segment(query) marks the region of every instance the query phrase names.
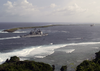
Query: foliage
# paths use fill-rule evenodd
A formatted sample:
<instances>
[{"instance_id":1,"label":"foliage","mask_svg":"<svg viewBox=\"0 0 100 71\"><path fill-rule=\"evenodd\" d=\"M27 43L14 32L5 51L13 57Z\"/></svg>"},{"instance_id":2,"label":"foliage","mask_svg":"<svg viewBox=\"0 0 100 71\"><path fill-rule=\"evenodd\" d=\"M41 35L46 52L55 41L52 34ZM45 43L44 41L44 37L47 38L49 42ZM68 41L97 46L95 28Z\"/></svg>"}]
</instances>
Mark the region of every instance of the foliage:
<instances>
[{"instance_id":1,"label":"foliage","mask_svg":"<svg viewBox=\"0 0 100 71\"><path fill-rule=\"evenodd\" d=\"M83 61L80 65L77 66L77 70L75 71L100 71L100 51L94 54L96 54L96 55L95 59L91 61L87 60Z\"/></svg>"},{"instance_id":2,"label":"foliage","mask_svg":"<svg viewBox=\"0 0 100 71\"><path fill-rule=\"evenodd\" d=\"M77 70L75 71L100 71L100 65L99 64L92 61L86 60L84 61L78 66L77 65Z\"/></svg>"},{"instance_id":3,"label":"foliage","mask_svg":"<svg viewBox=\"0 0 100 71\"><path fill-rule=\"evenodd\" d=\"M67 71L67 66L62 66L60 70L63 71Z\"/></svg>"},{"instance_id":4,"label":"foliage","mask_svg":"<svg viewBox=\"0 0 100 71\"><path fill-rule=\"evenodd\" d=\"M96 56L95 61L96 61L100 60L100 51L96 53L95 52Z\"/></svg>"},{"instance_id":5,"label":"foliage","mask_svg":"<svg viewBox=\"0 0 100 71\"><path fill-rule=\"evenodd\" d=\"M16 61L16 58L19 58L15 56L16 57L11 57L11 59L7 62L3 63L5 64L0 65L0 71L52 71L52 67L48 64L42 63L42 62L28 61L29 60L25 61ZM15 60L14 61L14 59L15 59ZM12 61L11 62L11 60L12 60Z\"/></svg>"}]
</instances>

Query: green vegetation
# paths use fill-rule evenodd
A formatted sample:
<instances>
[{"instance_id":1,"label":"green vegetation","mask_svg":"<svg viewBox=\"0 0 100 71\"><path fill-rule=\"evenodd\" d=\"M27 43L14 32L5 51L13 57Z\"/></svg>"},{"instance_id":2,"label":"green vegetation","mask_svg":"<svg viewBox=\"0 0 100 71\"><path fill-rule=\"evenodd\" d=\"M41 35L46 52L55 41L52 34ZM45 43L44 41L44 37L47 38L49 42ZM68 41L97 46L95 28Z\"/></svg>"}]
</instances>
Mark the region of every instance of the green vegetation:
<instances>
[{"instance_id":1,"label":"green vegetation","mask_svg":"<svg viewBox=\"0 0 100 71\"><path fill-rule=\"evenodd\" d=\"M60 70L61 71L67 71L67 66L62 66Z\"/></svg>"},{"instance_id":2,"label":"green vegetation","mask_svg":"<svg viewBox=\"0 0 100 71\"><path fill-rule=\"evenodd\" d=\"M43 28L55 26L62 26L60 25L48 25L46 26L40 26L28 27L23 27L13 28L4 30L2 31L8 32L12 32L16 31L20 29L25 29L38 28Z\"/></svg>"},{"instance_id":3,"label":"green vegetation","mask_svg":"<svg viewBox=\"0 0 100 71\"><path fill-rule=\"evenodd\" d=\"M96 53L96 58L90 61L88 60L83 61L80 65L77 66L77 70L75 71L100 71L100 51Z\"/></svg>"},{"instance_id":4,"label":"green vegetation","mask_svg":"<svg viewBox=\"0 0 100 71\"><path fill-rule=\"evenodd\" d=\"M10 29L2 30L5 32L13 32L19 29L20 28L14 28Z\"/></svg>"},{"instance_id":5,"label":"green vegetation","mask_svg":"<svg viewBox=\"0 0 100 71\"><path fill-rule=\"evenodd\" d=\"M11 57L9 61L7 58L6 62L1 65L0 66L0 71L53 71L51 66L48 64L42 63L42 62L28 61L29 60L23 61L19 61L19 58L15 56L13 57Z\"/></svg>"}]
</instances>

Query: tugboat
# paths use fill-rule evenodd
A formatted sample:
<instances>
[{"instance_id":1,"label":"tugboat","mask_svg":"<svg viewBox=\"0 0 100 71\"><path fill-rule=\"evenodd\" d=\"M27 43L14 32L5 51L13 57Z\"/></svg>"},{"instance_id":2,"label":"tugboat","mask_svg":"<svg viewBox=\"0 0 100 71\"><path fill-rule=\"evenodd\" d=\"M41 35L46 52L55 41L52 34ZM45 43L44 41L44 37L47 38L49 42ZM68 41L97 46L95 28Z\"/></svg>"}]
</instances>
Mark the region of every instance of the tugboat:
<instances>
[{"instance_id":1,"label":"tugboat","mask_svg":"<svg viewBox=\"0 0 100 71\"><path fill-rule=\"evenodd\" d=\"M28 34L20 36L21 37L38 37L47 36L49 34L44 34L44 33L39 30L41 29L36 30L36 29L33 31L32 31Z\"/></svg>"}]
</instances>

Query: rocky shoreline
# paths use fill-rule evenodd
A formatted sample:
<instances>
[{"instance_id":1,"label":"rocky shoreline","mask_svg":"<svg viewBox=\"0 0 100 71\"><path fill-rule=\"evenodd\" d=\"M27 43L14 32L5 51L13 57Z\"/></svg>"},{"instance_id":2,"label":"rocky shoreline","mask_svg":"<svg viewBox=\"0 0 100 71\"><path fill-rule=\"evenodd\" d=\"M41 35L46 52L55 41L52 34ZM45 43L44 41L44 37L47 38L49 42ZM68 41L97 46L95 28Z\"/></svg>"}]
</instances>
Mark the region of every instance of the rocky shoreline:
<instances>
[{"instance_id":1,"label":"rocky shoreline","mask_svg":"<svg viewBox=\"0 0 100 71\"><path fill-rule=\"evenodd\" d=\"M20 27L8 29L3 30L4 32L8 32L11 33L16 31L20 29L25 29L38 28L43 28L55 26L63 26L61 25L47 25L45 26L39 26L27 27Z\"/></svg>"}]
</instances>

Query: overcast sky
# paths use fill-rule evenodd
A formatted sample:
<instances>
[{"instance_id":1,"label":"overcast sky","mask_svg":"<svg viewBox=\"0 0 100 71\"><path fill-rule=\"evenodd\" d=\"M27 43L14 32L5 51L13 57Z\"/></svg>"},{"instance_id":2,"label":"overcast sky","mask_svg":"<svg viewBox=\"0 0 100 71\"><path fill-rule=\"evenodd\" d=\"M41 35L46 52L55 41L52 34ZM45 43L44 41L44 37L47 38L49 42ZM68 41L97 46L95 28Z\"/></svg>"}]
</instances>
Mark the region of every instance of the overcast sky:
<instances>
[{"instance_id":1,"label":"overcast sky","mask_svg":"<svg viewBox=\"0 0 100 71\"><path fill-rule=\"evenodd\" d=\"M100 23L100 0L0 0L0 22L63 22L80 23Z\"/></svg>"}]
</instances>

